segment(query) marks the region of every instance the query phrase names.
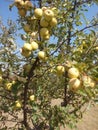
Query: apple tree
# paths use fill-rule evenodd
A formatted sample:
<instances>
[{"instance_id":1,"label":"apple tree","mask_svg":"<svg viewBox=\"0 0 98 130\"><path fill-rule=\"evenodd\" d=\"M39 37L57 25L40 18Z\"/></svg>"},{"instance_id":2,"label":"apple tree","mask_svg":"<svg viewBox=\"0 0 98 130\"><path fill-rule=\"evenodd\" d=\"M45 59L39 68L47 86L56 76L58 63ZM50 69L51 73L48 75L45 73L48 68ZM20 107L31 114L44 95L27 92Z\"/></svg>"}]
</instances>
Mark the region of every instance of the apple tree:
<instances>
[{"instance_id":1,"label":"apple tree","mask_svg":"<svg viewBox=\"0 0 98 130\"><path fill-rule=\"evenodd\" d=\"M34 1L26 0L15 0L9 7L10 11L13 11L13 7L17 9L18 16L16 23L11 20L7 20L7 27L3 23L1 19L0 22L0 86L0 120L1 130L60 130L61 126L65 127L66 130L66 125L72 128L76 125L77 121L82 117L84 111L89 104L87 103L94 104L98 94L98 33L96 28L98 27L98 15L94 16L90 22L86 17L84 13L88 11L88 6L93 6L94 4L98 4L98 0L53 0L38 0ZM17 39L20 37L23 44L17 43Z\"/></svg>"}]
</instances>

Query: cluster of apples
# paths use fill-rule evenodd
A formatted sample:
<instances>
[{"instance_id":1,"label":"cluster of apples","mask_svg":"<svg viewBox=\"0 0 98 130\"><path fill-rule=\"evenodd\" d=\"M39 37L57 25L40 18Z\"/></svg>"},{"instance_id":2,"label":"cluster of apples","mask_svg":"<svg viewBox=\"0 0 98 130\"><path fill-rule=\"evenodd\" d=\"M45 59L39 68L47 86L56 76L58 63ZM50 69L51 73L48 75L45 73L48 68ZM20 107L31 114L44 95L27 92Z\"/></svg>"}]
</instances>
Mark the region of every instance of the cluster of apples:
<instances>
[{"instance_id":1,"label":"cluster of apples","mask_svg":"<svg viewBox=\"0 0 98 130\"><path fill-rule=\"evenodd\" d=\"M26 57L29 57L31 55L32 51L34 51L38 49L38 43L34 41L30 42L32 43L27 43L29 42L25 43L24 44L21 50L21 54Z\"/></svg>"},{"instance_id":2,"label":"cluster of apples","mask_svg":"<svg viewBox=\"0 0 98 130\"><path fill-rule=\"evenodd\" d=\"M26 57L29 57L31 55L32 51L33 51L37 50L39 46L37 42L33 41L30 43L24 43L24 44L21 50L21 54ZM38 54L38 58L42 60L45 60L46 56L45 52L43 51L39 51Z\"/></svg>"},{"instance_id":3,"label":"cluster of apples","mask_svg":"<svg viewBox=\"0 0 98 130\"><path fill-rule=\"evenodd\" d=\"M68 77L70 78L69 83L69 89L73 91L75 91L79 89L82 85L82 83L80 79L79 80L80 73L78 69L74 67L73 67L69 69L68 72Z\"/></svg>"},{"instance_id":4,"label":"cluster of apples","mask_svg":"<svg viewBox=\"0 0 98 130\"><path fill-rule=\"evenodd\" d=\"M50 28L56 26L57 24L57 20L55 16L55 13L53 12L54 8L44 7L40 8L36 8L34 11L34 18L35 16L38 21L39 21L40 27L39 33L40 33L41 40L48 40L50 37ZM39 35L37 35L38 33L38 31L34 32L34 30L30 32L30 27L27 27L30 25L26 24L24 27L24 30L29 33L29 35L31 38L33 40L28 43L25 43L22 48L21 50L21 54L26 57L29 57L31 55L32 51L34 51L38 49L39 49L39 45L37 41L36 43L37 39L37 37L35 37ZM46 56L45 52L43 51L39 51L38 54L39 59L45 60Z\"/></svg>"},{"instance_id":5,"label":"cluster of apples","mask_svg":"<svg viewBox=\"0 0 98 130\"><path fill-rule=\"evenodd\" d=\"M79 71L76 67L69 67L71 68L67 69L67 71L69 79L69 84L68 82L69 88L70 90L75 92L76 91L82 87L88 87L86 86L93 88L94 88L96 84L94 80L89 76L85 75L86 76L83 75L82 77ZM57 67L57 74L61 75L65 73L65 67L61 65L60 65L58 66Z\"/></svg>"},{"instance_id":6,"label":"cluster of apples","mask_svg":"<svg viewBox=\"0 0 98 130\"><path fill-rule=\"evenodd\" d=\"M43 7L41 8L36 8L34 11L34 15L40 22L41 29L40 30L40 35L42 40L48 40L49 39L51 34L50 35L51 31L51 28L56 26L57 25L57 21L54 11L52 11L56 8Z\"/></svg>"},{"instance_id":7,"label":"cluster of apples","mask_svg":"<svg viewBox=\"0 0 98 130\"><path fill-rule=\"evenodd\" d=\"M14 2L16 7L18 8L18 13L21 17L25 17L27 12L27 11L31 9L33 5L32 4L29 0L24 0L26 1L22 0L15 0L15 2Z\"/></svg>"}]
</instances>

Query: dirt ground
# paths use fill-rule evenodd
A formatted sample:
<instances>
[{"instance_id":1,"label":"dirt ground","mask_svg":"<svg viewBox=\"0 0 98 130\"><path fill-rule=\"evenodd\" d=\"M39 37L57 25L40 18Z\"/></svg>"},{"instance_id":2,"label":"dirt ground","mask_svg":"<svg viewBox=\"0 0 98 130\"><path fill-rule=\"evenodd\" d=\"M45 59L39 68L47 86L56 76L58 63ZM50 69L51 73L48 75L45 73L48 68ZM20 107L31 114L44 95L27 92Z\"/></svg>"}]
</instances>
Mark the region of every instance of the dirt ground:
<instances>
[{"instance_id":1,"label":"dirt ground","mask_svg":"<svg viewBox=\"0 0 98 130\"><path fill-rule=\"evenodd\" d=\"M98 130L98 104L94 105L96 106L93 106L85 112L82 120L77 123L77 129L78 130ZM57 101L53 101L53 105L59 104L60 101L59 100ZM9 126L13 126L14 123L10 122L7 122L8 127ZM62 128L62 126L60 130L71 130L68 128ZM0 123L0 129L1 127L2 123L1 125ZM76 129L74 129L72 130L76 130Z\"/></svg>"},{"instance_id":2,"label":"dirt ground","mask_svg":"<svg viewBox=\"0 0 98 130\"><path fill-rule=\"evenodd\" d=\"M96 106L92 106L88 109L86 111L84 114L82 120L81 118L81 122L80 120L77 124L77 130L98 130L98 104L94 105ZM56 105L60 103L61 102L60 98L58 101L55 100L54 99L52 104ZM61 130L72 130L68 128L67 128L61 128ZM74 130L76 130L76 129L72 129Z\"/></svg>"},{"instance_id":3,"label":"dirt ground","mask_svg":"<svg viewBox=\"0 0 98 130\"><path fill-rule=\"evenodd\" d=\"M77 130L98 130L98 105L95 105L95 106L86 111L86 113L84 115L82 120L78 122L77 127ZM67 128L65 129L65 128L61 128L61 130L69 130L71 130ZM72 129L75 130L76 130L76 129Z\"/></svg>"}]
</instances>

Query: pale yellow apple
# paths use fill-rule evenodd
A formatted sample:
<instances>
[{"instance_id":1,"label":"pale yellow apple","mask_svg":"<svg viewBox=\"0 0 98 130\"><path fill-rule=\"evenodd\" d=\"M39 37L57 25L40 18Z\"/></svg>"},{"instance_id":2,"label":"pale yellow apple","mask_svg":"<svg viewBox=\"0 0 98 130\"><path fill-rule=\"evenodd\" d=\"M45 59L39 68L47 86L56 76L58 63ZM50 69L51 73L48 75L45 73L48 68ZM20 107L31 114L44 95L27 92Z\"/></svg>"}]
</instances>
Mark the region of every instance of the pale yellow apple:
<instances>
[{"instance_id":1,"label":"pale yellow apple","mask_svg":"<svg viewBox=\"0 0 98 130\"><path fill-rule=\"evenodd\" d=\"M57 68L57 74L63 74L65 71L65 67L61 65L57 66L56 70Z\"/></svg>"},{"instance_id":2,"label":"pale yellow apple","mask_svg":"<svg viewBox=\"0 0 98 130\"><path fill-rule=\"evenodd\" d=\"M6 83L5 85L5 89L10 91L12 88L12 83L8 82L10 83Z\"/></svg>"},{"instance_id":3,"label":"pale yellow apple","mask_svg":"<svg viewBox=\"0 0 98 130\"><path fill-rule=\"evenodd\" d=\"M31 42L32 50L37 50L38 48L38 43L34 41Z\"/></svg>"},{"instance_id":4,"label":"pale yellow apple","mask_svg":"<svg viewBox=\"0 0 98 130\"><path fill-rule=\"evenodd\" d=\"M57 20L54 16L50 22L50 26L53 27L57 25Z\"/></svg>"},{"instance_id":5,"label":"pale yellow apple","mask_svg":"<svg viewBox=\"0 0 98 130\"><path fill-rule=\"evenodd\" d=\"M19 4L20 4L21 7L24 7L25 3L23 0L21 0Z\"/></svg>"},{"instance_id":6,"label":"pale yellow apple","mask_svg":"<svg viewBox=\"0 0 98 130\"><path fill-rule=\"evenodd\" d=\"M71 78L75 78L79 77L80 74L78 69L74 67L73 67L69 69L68 72L68 77Z\"/></svg>"},{"instance_id":7,"label":"pale yellow apple","mask_svg":"<svg viewBox=\"0 0 98 130\"><path fill-rule=\"evenodd\" d=\"M32 1L25 1L24 6L24 8L28 10L32 8L33 6L31 2Z\"/></svg>"},{"instance_id":8,"label":"pale yellow apple","mask_svg":"<svg viewBox=\"0 0 98 130\"><path fill-rule=\"evenodd\" d=\"M43 51L39 51L38 54L38 58L44 60L46 56L45 57L45 52Z\"/></svg>"},{"instance_id":9,"label":"pale yellow apple","mask_svg":"<svg viewBox=\"0 0 98 130\"><path fill-rule=\"evenodd\" d=\"M28 51L32 51L32 45L28 43L26 43L23 45L23 49Z\"/></svg>"},{"instance_id":10,"label":"pale yellow apple","mask_svg":"<svg viewBox=\"0 0 98 130\"><path fill-rule=\"evenodd\" d=\"M12 82L13 86L16 82L14 79Z\"/></svg>"},{"instance_id":11,"label":"pale yellow apple","mask_svg":"<svg viewBox=\"0 0 98 130\"><path fill-rule=\"evenodd\" d=\"M92 80L89 76L85 75L81 77L83 78L82 79L84 86L90 86L91 80Z\"/></svg>"},{"instance_id":12,"label":"pale yellow apple","mask_svg":"<svg viewBox=\"0 0 98 130\"><path fill-rule=\"evenodd\" d=\"M31 32L30 36L33 38L33 39L38 37L38 33L36 32Z\"/></svg>"},{"instance_id":13,"label":"pale yellow apple","mask_svg":"<svg viewBox=\"0 0 98 130\"><path fill-rule=\"evenodd\" d=\"M48 34L40 37L44 40L49 40L50 36L50 34Z\"/></svg>"},{"instance_id":14,"label":"pale yellow apple","mask_svg":"<svg viewBox=\"0 0 98 130\"><path fill-rule=\"evenodd\" d=\"M16 6L19 6L21 2L21 0L15 0L14 2Z\"/></svg>"},{"instance_id":15,"label":"pale yellow apple","mask_svg":"<svg viewBox=\"0 0 98 130\"><path fill-rule=\"evenodd\" d=\"M69 85L69 89L73 91L74 91L78 90L81 86L81 81L80 80L76 78L72 78L71 80L70 78Z\"/></svg>"},{"instance_id":16,"label":"pale yellow apple","mask_svg":"<svg viewBox=\"0 0 98 130\"><path fill-rule=\"evenodd\" d=\"M42 37L48 35L49 33L49 32L48 28L41 28L40 30L40 34Z\"/></svg>"},{"instance_id":17,"label":"pale yellow apple","mask_svg":"<svg viewBox=\"0 0 98 130\"><path fill-rule=\"evenodd\" d=\"M17 100L16 102L15 100L15 107L17 108L21 108L22 106L21 102Z\"/></svg>"},{"instance_id":18,"label":"pale yellow apple","mask_svg":"<svg viewBox=\"0 0 98 130\"><path fill-rule=\"evenodd\" d=\"M94 48L96 49L97 50L98 50L98 46Z\"/></svg>"},{"instance_id":19,"label":"pale yellow apple","mask_svg":"<svg viewBox=\"0 0 98 130\"><path fill-rule=\"evenodd\" d=\"M24 50L24 48L22 48L21 51L21 55L22 55L27 58L28 57L31 55L31 51Z\"/></svg>"},{"instance_id":20,"label":"pale yellow apple","mask_svg":"<svg viewBox=\"0 0 98 130\"><path fill-rule=\"evenodd\" d=\"M49 24L48 21L47 21L43 18L41 18L40 23L41 26L44 27L48 27Z\"/></svg>"},{"instance_id":21,"label":"pale yellow apple","mask_svg":"<svg viewBox=\"0 0 98 130\"><path fill-rule=\"evenodd\" d=\"M24 9L20 9L19 8L18 13L21 17L25 17L26 15L26 10Z\"/></svg>"},{"instance_id":22,"label":"pale yellow apple","mask_svg":"<svg viewBox=\"0 0 98 130\"><path fill-rule=\"evenodd\" d=\"M43 11L47 10L47 7L43 6L42 9Z\"/></svg>"},{"instance_id":23,"label":"pale yellow apple","mask_svg":"<svg viewBox=\"0 0 98 130\"><path fill-rule=\"evenodd\" d=\"M43 36L43 40L49 40L50 36L50 34L46 34L48 35Z\"/></svg>"},{"instance_id":24,"label":"pale yellow apple","mask_svg":"<svg viewBox=\"0 0 98 130\"><path fill-rule=\"evenodd\" d=\"M24 31L28 33L29 32L31 31L31 28L29 24L25 24L23 27Z\"/></svg>"},{"instance_id":25,"label":"pale yellow apple","mask_svg":"<svg viewBox=\"0 0 98 130\"><path fill-rule=\"evenodd\" d=\"M91 79L90 86L92 88L94 88L96 86L96 82L92 80Z\"/></svg>"},{"instance_id":26,"label":"pale yellow apple","mask_svg":"<svg viewBox=\"0 0 98 130\"><path fill-rule=\"evenodd\" d=\"M29 101L34 101L35 100L35 96L34 95L30 95L29 99L31 100Z\"/></svg>"},{"instance_id":27,"label":"pale yellow apple","mask_svg":"<svg viewBox=\"0 0 98 130\"><path fill-rule=\"evenodd\" d=\"M82 75L82 79L84 86L90 87L89 86L92 88L94 88L96 84L96 82L90 77L86 75L84 75L83 77Z\"/></svg>"},{"instance_id":28,"label":"pale yellow apple","mask_svg":"<svg viewBox=\"0 0 98 130\"><path fill-rule=\"evenodd\" d=\"M3 77L2 79L2 75L0 75L0 83L2 83Z\"/></svg>"},{"instance_id":29,"label":"pale yellow apple","mask_svg":"<svg viewBox=\"0 0 98 130\"><path fill-rule=\"evenodd\" d=\"M54 16L54 14L52 10L48 9L43 12L44 17L47 21L51 21Z\"/></svg>"},{"instance_id":30,"label":"pale yellow apple","mask_svg":"<svg viewBox=\"0 0 98 130\"><path fill-rule=\"evenodd\" d=\"M34 11L34 13L35 17L40 19L42 17L43 13L42 9L40 8L36 8Z\"/></svg>"}]
</instances>

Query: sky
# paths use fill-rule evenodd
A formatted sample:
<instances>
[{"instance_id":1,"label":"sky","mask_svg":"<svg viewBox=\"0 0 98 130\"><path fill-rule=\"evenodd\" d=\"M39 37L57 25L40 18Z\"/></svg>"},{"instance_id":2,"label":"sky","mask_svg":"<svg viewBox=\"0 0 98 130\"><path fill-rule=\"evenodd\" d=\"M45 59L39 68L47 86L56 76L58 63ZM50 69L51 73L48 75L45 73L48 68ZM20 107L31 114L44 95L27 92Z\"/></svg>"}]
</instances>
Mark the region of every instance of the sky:
<instances>
[{"instance_id":1,"label":"sky","mask_svg":"<svg viewBox=\"0 0 98 130\"><path fill-rule=\"evenodd\" d=\"M17 18L17 11L16 7L12 8L12 11L9 11L9 6L12 2L13 4L13 0L0 0L0 15L2 18L5 24L8 17L9 18L10 18L14 20ZM95 5L91 7L88 7L89 11L90 12L86 13L86 17L89 19L91 19L97 12L98 14L98 6L96 5Z\"/></svg>"},{"instance_id":2,"label":"sky","mask_svg":"<svg viewBox=\"0 0 98 130\"><path fill-rule=\"evenodd\" d=\"M1 17L4 24L6 25L7 21L7 19L12 19L14 21L17 19L18 15L17 16L17 11L16 7L13 7L11 12L9 9L9 5L13 3L13 0L0 0L0 17ZM87 19L91 20L93 16L95 16L98 12L98 6L96 5L91 6L93 7L88 7L88 12L85 13L85 14L87 18Z\"/></svg>"}]
</instances>

